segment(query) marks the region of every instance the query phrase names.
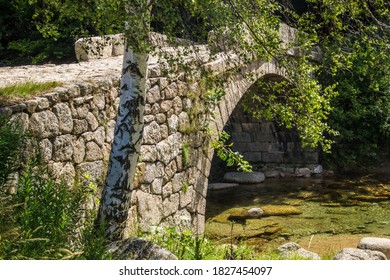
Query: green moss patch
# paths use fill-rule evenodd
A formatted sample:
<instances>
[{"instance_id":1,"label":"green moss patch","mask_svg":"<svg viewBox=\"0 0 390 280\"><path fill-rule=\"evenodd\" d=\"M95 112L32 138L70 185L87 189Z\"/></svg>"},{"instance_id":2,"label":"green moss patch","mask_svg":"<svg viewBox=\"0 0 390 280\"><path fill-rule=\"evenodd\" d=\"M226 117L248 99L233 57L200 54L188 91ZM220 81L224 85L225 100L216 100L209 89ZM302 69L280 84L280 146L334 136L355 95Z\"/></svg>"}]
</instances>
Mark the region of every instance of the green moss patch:
<instances>
[{"instance_id":1,"label":"green moss patch","mask_svg":"<svg viewBox=\"0 0 390 280\"><path fill-rule=\"evenodd\" d=\"M267 205L265 206L261 206L262 210L263 209L266 216L280 216L297 215L302 214L302 211L296 207L288 205Z\"/></svg>"}]
</instances>

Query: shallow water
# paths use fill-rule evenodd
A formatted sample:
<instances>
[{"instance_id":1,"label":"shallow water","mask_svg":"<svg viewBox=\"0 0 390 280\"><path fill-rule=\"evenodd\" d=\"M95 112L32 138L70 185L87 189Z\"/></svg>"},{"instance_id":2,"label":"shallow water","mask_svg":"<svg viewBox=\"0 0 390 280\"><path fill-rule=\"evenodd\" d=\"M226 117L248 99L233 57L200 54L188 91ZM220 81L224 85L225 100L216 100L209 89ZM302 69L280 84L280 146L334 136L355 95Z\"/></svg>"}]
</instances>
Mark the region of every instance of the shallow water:
<instances>
[{"instance_id":1,"label":"shallow water","mask_svg":"<svg viewBox=\"0 0 390 280\"><path fill-rule=\"evenodd\" d=\"M293 241L298 243L303 247L317 253L326 258L346 247L356 247L360 239L365 236L390 237L390 181L387 173L374 175L362 175L335 177L328 177L268 179L260 185L241 185L235 188L208 192L207 199L205 232L209 238L222 243L232 243L245 242L253 246L260 252L268 252L287 242ZM256 219L235 219L234 214L256 207L271 209L267 215Z\"/></svg>"}]
</instances>

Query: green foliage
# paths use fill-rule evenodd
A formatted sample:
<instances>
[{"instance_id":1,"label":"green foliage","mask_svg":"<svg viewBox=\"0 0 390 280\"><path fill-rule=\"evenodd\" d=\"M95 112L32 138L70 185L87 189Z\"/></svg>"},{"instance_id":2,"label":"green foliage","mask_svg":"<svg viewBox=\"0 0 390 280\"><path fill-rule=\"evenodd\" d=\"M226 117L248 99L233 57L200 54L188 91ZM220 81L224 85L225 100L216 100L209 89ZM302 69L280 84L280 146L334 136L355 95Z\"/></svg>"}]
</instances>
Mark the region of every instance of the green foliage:
<instances>
[{"instance_id":1,"label":"green foliage","mask_svg":"<svg viewBox=\"0 0 390 280\"><path fill-rule=\"evenodd\" d=\"M50 178L47 168L35 160L30 160L22 166L20 154L23 154L23 144L28 140L28 136L24 133L19 125L5 117L1 115L0 120L0 235L0 259L100 259L105 257L105 242L100 227L94 225L96 213L85 206L95 193L94 186L77 185L71 188L63 181ZM17 170L19 174L19 178L12 187L6 179Z\"/></svg>"},{"instance_id":2,"label":"green foliage","mask_svg":"<svg viewBox=\"0 0 390 280\"><path fill-rule=\"evenodd\" d=\"M181 188L181 192L182 190L185 194L188 190L189 188L189 183L185 182L185 184L184 182Z\"/></svg>"},{"instance_id":3,"label":"green foliage","mask_svg":"<svg viewBox=\"0 0 390 280\"><path fill-rule=\"evenodd\" d=\"M47 177L47 171L40 169L35 163L27 166L19 181L16 194L12 195L12 215L16 217L13 230L14 235L6 239L7 243L4 259L20 259L43 258L51 259L65 257L71 253L70 238L77 234L77 220L80 215L81 190L77 189L69 190L67 186L63 183L58 183ZM5 229L1 229L2 234Z\"/></svg>"},{"instance_id":4,"label":"green foliage","mask_svg":"<svg viewBox=\"0 0 390 280\"><path fill-rule=\"evenodd\" d=\"M219 139L216 139L212 141L212 145L216 151L218 157L225 162L226 162L227 166L237 166L237 170L239 171L248 172L252 172L252 167L243 157L239 152L235 152L231 150L231 146L233 146L233 143L227 144L227 142L230 137L225 131L222 131L219 135Z\"/></svg>"},{"instance_id":5,"label":"green foliage","mask_svg":"<svg viewBox=\"0 0 390 280\"><path fill-rule=\"evenodd\" d=\"M307 22L302 21L301 26L305 25L309 28L308 22L315 22L314 28L320 39L320 45L324 55L319 79L324 86L332 85L339 96L330 101L330 106L334 108L329 117L328 124L334 129L339 131L339 136L330 138L335 141L331 155L324 155L326 163L334 168L343 168L367 167L378 160L378 156L389 147L389 86L390 62L389 58L390 48L390 12L388 3L382 0L368 1L338 1L318 1L310 0L309 7L314 10L322 10L315 18L304 17Z\"/></svg>"},{"instance_id":6,"label":"green foliage","mask_svg":"<svg viewBox=\"0 0 390 280\"><path fill-rule=\"evenodd\" d=\"M52 38L45 38L38 30L34 21L34 15L36 8L31 1L21 0L1 1L0 5L5 8L0 16L0 24L1 28L0 33L0 64L6 65L10 65L32 63L36 64L53 60L57 61L74 57L74 50L73 48L74 38L68 33L63 32L61 37L56 40ZM66 29L66 24L61 28Z\"/></svg>"},{"instance_id":7,"label":"green foliage","mask_svg":"<svg viewBox=\"0 0 390 280\"><path fill-rule=\"evenodd\" d=\"M1 48L0 60L4 64L40 63L50 61L75 60L73 46L75 41L82 36L86 36L117 33L123 30L124 26L124 17L126 10L124 9L125 1L94 0L77 1L69 0L64 1L60 0L12 0L10 1L0 0L1 6L5 8L0 16L0 36Z\"/></svg>"},{"instance_id":8,"label":"green foliage","mask_svg":"<svg viewBox=\"0 0 390 280\"><path fill-rule=\"evenodd\" d=\"M50 90L54 88L62 85L62 83L54 81L52 82L46 82L44 83L32 82L29 81L21 84L14 84L3 87L0 87L0 106L6 106L10 104L14 101L19 99L23 99L31 97L37 94L41 94Z\"/></svg>"},{"instance_id":9,"label":"green foliage","mask_svg":"<svg viewBox=\"0 0 390 280\"><path fill-rule=\"evenodd\" d=\"M0 187L6 182L8 176L19 168L20 164L22 147L23 147L27 139L26 134L22 131L21 124L16 121L11 121L9 117L0 114Z\"/></svg>"},{"instance_id":10,"label":"green foliage","mask_svg":"<svg viewBox=\"0 0 390 280\"><path fill-rule=\"evenodd\" d=\"M390 57L389 52L383 49L383 47L366 42L359 37L354 39L352 36L350 44L357 50L351 58L349 67L335 74L332 78L338 82L336 89L340 95L331 103L334 108L328 123L340 132L340 136L335 138L336 142L332 150L332 154L326 156L326 161L331 165L341 168L367 167L377 163L381 151L385 151L390 144Z\"/></svg>"},{"instance_id":11,"label":"green foliage","mask_svg":"<svg viewBox=\"0 0 390 280\"><path fill-rule=\"evenodd\" d=\"M229 259L229 255L233 253L235 259L248 260L253 258L253 252L251 248L244 245L232 248L229 246L220 246L208 240L202 235L196 235L190 230L179 231L173 227L167 228L146 236L147 239L169 250L181 260L220 260Z\"/></svg>"},{"instance_id":12,"label":"green foliage","mask_svg":"<svg viewBox=\"0 0 390 280\"><path fill-rule=\"evenodd\" d=\"M0 216L1 221L0 232L1 241L0 248L0 259L99 259L106 258L105 253L106 241L103 236L103 231L100 226L95 226L94 221L96 217L95 211L86 209L86 204L93 192L89 187L77 186L69 188L64 181L55 180L48 177L49 173L45 167L35 162L31 162L26 167L19 180L14 194L1 193L1 212L6 214Z\"/></svg>"},{"instance_id":13,"label":"green foliage","mask_svg":"<svg viewBox=\"0 0 390 280\"><path fill-rule=\"evenodd\" d=\"M267 120L273 120L289 129L293 128L297 130L304 146L316 147L320 145L323 151L329 151L332 141L324 135L335 135L339 134L326 123L331 110L329 100L333 99L336 95L331 86L327 88L319 95L317 96L320 86L316 81L308 81L300 89L296 84L286 80L274 81L270 81L265 77L257 82L256 90L248 92L244 97L244 110L257 118L264 118Z\"/></svg>"},{"instance_id":14,"label":"green foliage","mask_svg":"<svg viewBox=\"0 0 390 280\"><path fill-rule=\"evenodd\" d=\"M84 228L82 230L80 234L80 249L82 253L74 256L74 259L83 260L105 260L112 259L112 257L107 251L107 241L105 237L105 232L106 226L102 223L97 223L95 220L96 215L94 214L89 216L88 220L84 221L83 224Z\"/></svg>"},{"instance_id":15,"label":"green foliage","mask_svg":"<svg viewBox=\"0 0 390 280\"><path fill-rule=\"evenodd\" d=\"M338 94L326 99L333 110L328 110L327 122L332 129L338 131L338 135L328 135L329 139L333 141L332 154L324 154L325 160L330 166L343 168L347 167L366 166L378 159L381 150L386 150L389 145L389 95L388 91L389 87L390 19L390 7L388 1L377 0L327 1L309 0L305 11L294 20L289 23L308 34L313 34L312 38L316 41L321 48L323 55L323 59L317 72L319 80L324 88L329 87Z\"/></svg>"},{"instance_id":16,"label":"green foliage","mask_svg":"<svg viewBox=\"0 0 390 280\"><path fill-rule=\"evenodd\" d=\"M183 143L182 148L182 157L183 167L187 167L189 163L190 152L190 148L188 144L187 143Z\"/></svg>"}]
</instances>

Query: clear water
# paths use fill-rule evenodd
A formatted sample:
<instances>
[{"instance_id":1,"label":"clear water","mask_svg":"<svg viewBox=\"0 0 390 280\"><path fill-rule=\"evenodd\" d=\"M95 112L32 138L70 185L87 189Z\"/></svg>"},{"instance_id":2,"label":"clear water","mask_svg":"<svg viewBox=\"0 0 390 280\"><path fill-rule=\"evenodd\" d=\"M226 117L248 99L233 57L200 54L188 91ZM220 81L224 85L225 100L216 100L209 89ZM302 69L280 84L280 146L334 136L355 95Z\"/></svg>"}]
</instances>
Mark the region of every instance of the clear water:
<instances>
[{"instance_id":1,"label":"clear water","mask_svg":"<svg viewBox=\"0 0 390 280\"><path fill-rule=\"evenodd\" d=\"M222 243L232 243L245 242L253 246L260 252L268 252L287 242L293 241L299 243L302 247L318 253L323 257L327 257L346 247L356 247L360 239L365 236L390 237L390 174L376 174L374 175L361 175L337 177L332 177L268 179L260 185L241 185L235 188L208 192L206 212L206 234L209 238ZM244 211L254 207L272 208L274 213L257 219L243 219L237 220L231 219L232 213ZM292 209L298 210L293 215L288 211Z\"/></svg>"}]
</instances>

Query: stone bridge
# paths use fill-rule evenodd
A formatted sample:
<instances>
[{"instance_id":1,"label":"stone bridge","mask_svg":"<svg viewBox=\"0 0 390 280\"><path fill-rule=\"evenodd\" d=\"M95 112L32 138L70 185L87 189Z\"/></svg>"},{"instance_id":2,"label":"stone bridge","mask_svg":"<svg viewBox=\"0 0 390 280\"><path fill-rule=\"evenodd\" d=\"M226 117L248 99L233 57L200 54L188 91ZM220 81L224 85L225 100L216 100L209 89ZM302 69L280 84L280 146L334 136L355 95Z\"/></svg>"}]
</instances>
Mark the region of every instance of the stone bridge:
<instances>
[{"instance_id":1,"label":"stone bridge","mask_svg":"<svg viewBox=\"0 0 390 280\"><path fill-rule=\"evenodd\" d=\"M251 78L245 75L231 75L224 85L225 96L209 111L205 110L202 88L198 80L189 81L184 74L176 73L174 78L166 76L157 58L152 57L149 62L147 87L144 116L144 130L138 165L133 167L137 169L128 223L129 235L132 229L150 230L151 226L162 226L190 227L196 232L203 232L208 184L214 152L209 139L225 128L231 132L238 150L242 151L249 161L281 165L294 162L303 163L317 163L317 153L305 153L300 149L299 139L278 129L272 122L261 123L246 116L240 110L240 100L259 78L283 78L283 71L274 62L256 61L241 70L245 73L250 73ZM119 97L118 93L122 56L111 57L118 52L116 47L108 45L105 50L104 58L84 57L86 61L74 64L12 67L0 68L0 87L14 82L35 81L59 81L64 84L51 92L1 108L2 111L21 121L34 135L43 159L48 162L51 171L58 176L63 175L70 184L77 180L85 183L92 180L101 185L107 166L111 142L114 136L114 128ZM220 55L203 65L217 75L224 73L230 67L224 57L225 53ZM287 28L283 34L289 40L294 32ZM200 54L207 56L207 46L199 46ZM211 133L205 131L205 124L209 124ZM298 159L293 156L295 150L299 155Z\"/></svg>"}]
</instances>

